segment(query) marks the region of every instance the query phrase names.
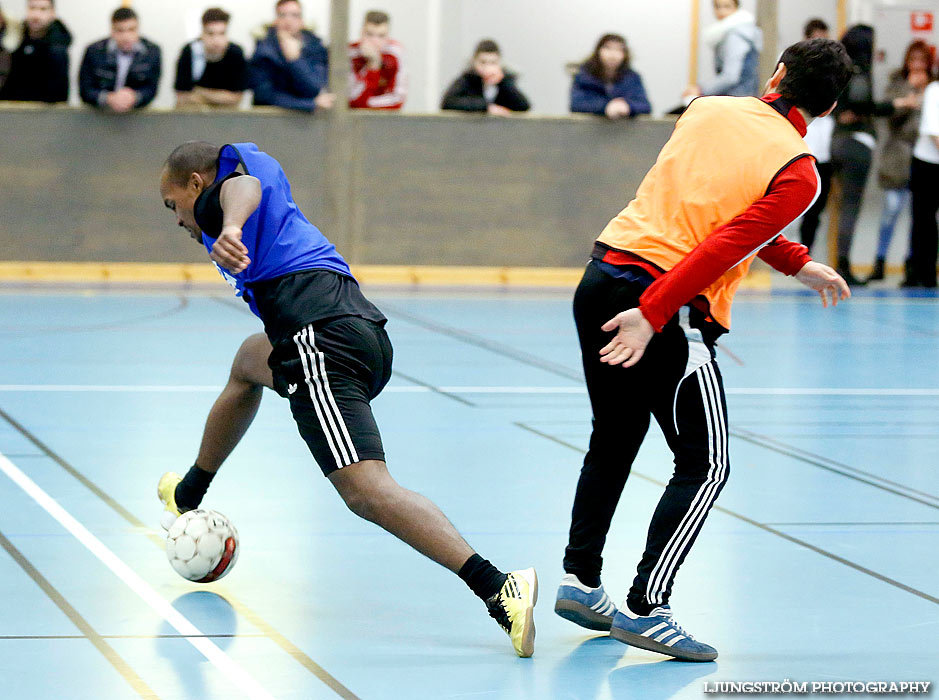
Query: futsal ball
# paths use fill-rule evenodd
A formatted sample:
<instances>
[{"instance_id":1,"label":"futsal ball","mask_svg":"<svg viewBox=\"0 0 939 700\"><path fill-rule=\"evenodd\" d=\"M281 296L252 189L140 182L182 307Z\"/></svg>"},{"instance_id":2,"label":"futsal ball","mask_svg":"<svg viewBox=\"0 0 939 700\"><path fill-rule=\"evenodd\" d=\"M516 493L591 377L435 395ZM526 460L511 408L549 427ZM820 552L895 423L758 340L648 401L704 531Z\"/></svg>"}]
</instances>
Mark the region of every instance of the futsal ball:
<instances>
[{"instance_id":1,"label":"futsal ball","mask_svg":"<svg viewBox=\"0 0 939 700\"><path fill-rule=\"evenodd\" d=\"M215 581L225 576L233 567L237 559L239 550L237 530L227 517L215 511L202 509L197 509L183 513L169 529L166 542L166 554L171 565L182 577L194 582L205 583Z\"/></svg>"}]
</instances>

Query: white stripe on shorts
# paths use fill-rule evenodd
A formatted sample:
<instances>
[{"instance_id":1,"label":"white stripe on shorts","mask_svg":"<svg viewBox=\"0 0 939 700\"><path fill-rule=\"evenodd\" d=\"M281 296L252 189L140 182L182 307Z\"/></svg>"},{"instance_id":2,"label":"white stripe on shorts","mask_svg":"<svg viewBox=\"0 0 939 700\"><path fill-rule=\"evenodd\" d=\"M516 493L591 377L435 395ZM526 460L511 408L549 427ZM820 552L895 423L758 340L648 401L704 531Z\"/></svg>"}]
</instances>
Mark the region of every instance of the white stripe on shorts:
<instances>
[{"instance_id":1,"label":"white stripe on shorts","mask_svg":"<svg viewBox=\"0 0 939 700\"><path fill-rule=\"evenodd\" d=\"M359 461L357 454L341 414L332 395L325 369L325 356L317 350L313 341L313 329L308 326L292 336L298 349L310 395L323 433L338 468L344 467Z\"/></svg>"}]
</instances>

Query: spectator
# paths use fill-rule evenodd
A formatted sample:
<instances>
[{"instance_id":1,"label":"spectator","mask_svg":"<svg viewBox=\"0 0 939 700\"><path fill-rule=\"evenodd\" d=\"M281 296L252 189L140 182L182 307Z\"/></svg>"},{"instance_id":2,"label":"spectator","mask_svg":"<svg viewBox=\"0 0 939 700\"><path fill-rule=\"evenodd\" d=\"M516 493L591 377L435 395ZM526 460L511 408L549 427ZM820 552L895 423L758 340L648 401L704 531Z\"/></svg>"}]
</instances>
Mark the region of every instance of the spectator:
<instances>
[{"instance_id":1,"label":"spectator","mask_svg":"<svg viewBox=\"0 0 939 700\"><path fill-rule=\"evenodd\" d=\"M3 43L7 27L6 20L1 8L0 11L0 91L2 91L10 70L11 62L11 54L5 47Z\"/></svg>"},{"instance_id":2,"label":"spectator","mask_svg":"<svg viewBox=\"0 0 939 700\"><path fill-rule=\"evenodd\" d=\"M53 0L28 0L22 39L19 45L13 53L8 77L0 95L0 100L45 102L50 103L67 102L69 93L69 63L68 48L72 40L71 35L62 22L57 19Z\"/></svg>"},{"instance_id":3,"label":"spectator","mask_svg":"<svg viewBox=\"0 0 939 700\"><path fill-rule=\"evenodd\" d=\"M922 115L919 127L919 135L913 151L910 186L912 197L912 229L910 267L911 278L909 286L918 286L933 288L937 287L937 257L939 253L939 231L937 227L937 212L939 208L939 82L932 82L925 90L922 103Z\"/></svg>"},{"instance_id":4,"label":"spectator","mask_svg":"<svg viewBox=\"0 0 939 700\"><path fill-rule=\"evenodd\" d=\"M403 67L403 49L399 43L389 38L390 17L386 12L370 11L365 16L360 40L349 45L351 66L349 107L354 108L399 109L403 106L407 93L407 77Z\"/></svg>"},{"instance_id":5,"label":"spectator","mask_svg":"<svg viewBox=\"0 0 939 700\"><path fill-rule=\"evenodd\" d=\"M830 29L827 23L820 18L813 18L808 21L804 27L803 32L804 38L807 40L818 38L829 38L830 33Z\"/></svg>"},{"instance_id":6,"label":"spectator","mask_svg":"<svg viewBox=\"0 0 939 700\"><path fill-rule=\"evenodd\" d=\"M570 112L604 115L611 119L616 119L651 113L651 108L639 74L630 68L630 54L624 38L616 34L606 34L600 38L591 56L580 68L573 81L570 98Z\"/></svg>"},{"instance_id":7,"label":"spectator","mask_svg":"<svg viewBox=\"0 0 939 700\"><path fill-rule=\"evenodd\" d=\"M880 225L878 245L873 271L867 281L883 280L885 275L885 261L897 219L909 200L909 181L913 148L917 139L921 113L918 106L898 108L888 120L889 133L881 151L878 179L885 196ZM933 77L930 73L931 52L928 45L920 39L910 44L905 54L903 66L892 75L884 97L891 100L913 93L921 99L923 92Z\"/></svg>"},{"instance_id":8,"label":"spectator","mask_svg":"<svg viewBox=\"0 0 939 700\"><path fill-rule=\"evenodd\" d=\"M831 186L832 173L831 156L831 144L834 127L834 120L830 115L814 119L808 126L805 140L816 159L816 167L819 174L820 184L819 196L802 218L800 226L800 242L811 250L815 239L820 217L826 206ZM820 38L829 39L829 26L820 18L813 18L806 23L803 32L804 39L808 40Z\"/></svg>"},{"instance_id":9,"label":"spectator","mask_svg":"<svg viewBox=\"0 0 939 700\"><path fill-rule=\"evenodd\" d=\"M816 118L809 124L804 139L810 151L816 157L816 168L818 172L820 184L819 195L803 216L800 225L800 242L811 250L815 240L821 214L825 210L831 187L832 174L831 151L831 145L834 126L834 120L829 116L821 118Z\"/></svg>"},{"instance_id":10,"label":"spectator","mask_svg":"<svg viewBox=\"0 0 939 700\"><path fill-rule=\"evenodd\" d=\"M492 115L505 116L513 112L522 112L530 109L530 103L523 93L517 88L515 75L506 73L501 63L501 53L497 43L489 39L480 41L474 52L471 67L452 83L444 95L441 109L477 112L487 112Z\"/></svg>"},{"instance_id":11,"label":"spectator","mask_svg":"<svg viewBox=\"0 0 939 700\"><path fill-rule=\"evenodd\" d=\"M79 73L79 83L81 99L88 104L118 113L123 113L149 105L155 98L161 73L161 53L159 47L139 34L139 23L137 15L132 9L121 7L114 12L111 19L111 37L91 44L86 50Z\"/></svg>"},{"instance_id":12,"label":"spectator","mask_svg":"<svg viewBox=\"0 0 939 700\"><path fill-rule=\"evenodd\" d=\"M760 90L759 75L759 58L762 47L762 32L756 25L755 18L751 13L740 8L739 0L713 0L714 15L718 21L703 32L703 42L714 51L715 78L698 86L689 87L684 93L685 99L692 99L699 95L720 95L743 96L758 95Z\"/></svg>"},{"instance_id":13,"label":"spectator","mask_svg":"<svg viewBox=\"0 0 939 700\"><path fill-rule=\"evenodd\" d=\"M278 0L276 7L276 20L264 38L258 41L251 63L251 78L254 91L254 104L259 106L268 105L303 111L312 112L319 108L332 108L336 97L325 90L328 79L327 52L319 38L303 28L302 8L299 0Z\"/></svg>"},{"instance_id":14,"label":"spectator","mask_svg":"<svg viewBox=\"0 0 939 700\"><path fill-rule=\"evenodd\" d=\"M874 31L869 25L857 25L848 29L841 40L854 64L853 74L833 113L836 123L832 139L832 161L834 174L838 175L841 186L839 201L838 248L837 270L849 285L863 285L862 281L854 277L850 269L850 249L876 142L873 118L877 116L890 116L895 109L916 107L919 99L913 94L884 103L874 102L871 69L873 55Z\"/></svg>"},{"instance_id":15,"label":"spectator","mask_svg":"<svg viewBox=\"0 0 939 700\"><path fill-rule=\"evenodd\" d=\"M177 62L175 89L177 93L177 106L196 104L214 106L238 106L247 87L247 63L241 47L229 41L227 33L230 15L220 8L209 8L202 16L202 33L199 39L191 42L184 47Z\"/></svg>"}]
</instances>

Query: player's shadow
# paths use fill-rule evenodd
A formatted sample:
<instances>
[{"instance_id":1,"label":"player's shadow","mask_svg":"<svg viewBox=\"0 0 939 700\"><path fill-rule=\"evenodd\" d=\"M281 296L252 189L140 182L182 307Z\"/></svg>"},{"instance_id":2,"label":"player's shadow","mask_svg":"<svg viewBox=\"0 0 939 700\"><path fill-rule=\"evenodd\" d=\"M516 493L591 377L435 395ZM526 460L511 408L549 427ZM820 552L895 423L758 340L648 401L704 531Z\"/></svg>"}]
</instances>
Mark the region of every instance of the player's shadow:
<instances>
[{"instance_id":1,"label":"player's shadow","mask_svg":"<svg viewBox=\"0 0 939 700\"><path fill-rule=\"evenodd\" d=\"M237 631L237 618L235 610L223 596L209 590L198 590L183 594L172 603L175 609L192 623L218 647L223 650L229 647ZM165 622L160 627L156 641L156 649L159 655L169 660L176 674L179 685L186 697L202 700L210 694L206 687L205 671L207 662L204 656L172 626Z\"/></svg>"},{"instance_id":2,"label":"player's shadow","mask_svg":"<svg viewBox=\"0 0 939 700\"><path fill-rule=\"evenodd\" d=\"M639 661L638 654L646 654L640 650L630 649L631 654L637 655L637 662L617 668L609 674L610 696L617 699L663 700L674 697L680 691L698 681L703 685L703 678L717 672L718 668L717 662L688 662L671 659L645 662Z\"/></svg>"},{"instance_id":3,"label":"player's shadow","mask_svg":"<svg viewBox=\"0 0 939 700\"><path fill-rule=\"evenodd\" d=\"M590 637L579 644L553 668L551 685L552 697L558 700L592 700L601 695L600 691L611 671L618 663L627 650L626 646L606 635Z\"/></svg>"}]
</instances>

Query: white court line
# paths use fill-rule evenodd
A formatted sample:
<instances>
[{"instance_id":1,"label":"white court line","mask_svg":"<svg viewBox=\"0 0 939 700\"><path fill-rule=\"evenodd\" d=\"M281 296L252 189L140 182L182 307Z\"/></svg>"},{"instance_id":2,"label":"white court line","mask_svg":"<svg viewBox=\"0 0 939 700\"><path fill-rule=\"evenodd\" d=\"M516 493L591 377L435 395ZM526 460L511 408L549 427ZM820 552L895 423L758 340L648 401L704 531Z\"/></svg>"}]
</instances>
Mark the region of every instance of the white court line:
<instances>
[{"instance_id":1,"label":"white court line","mask_svg":"<svg viewBox=\"0 0 939 700\"><path fill-rule=\"evenodd\" d=\"M251 676L233 661L225 652L204 636L198 628L179 612L105 545L34 482L4 455L0 452L0 469L103 563L151 608L182 635L210 662L247 697L259 700L274 700L274 696L267 691Z\"/></svg>"},{"instance_id":2,"label":"white court line","mask_svg":"<svg viewBox=\"0 0 939 700\"><path fill-rule=\"evenodd\" d=\"M911 388L804 388L771 387L767 388L735 388L725 389L725 394L744 395L818 396L939 396L939 389Z\"/></svg>"},{"instance_id":3,"label":"white court line","mask_svg":"<svg viewBox=\"0 0 939 700\"><path fill-rule=\"evenodd\" d=\"M786 387L738 388L724 388L727 395L782 396L939 396L939 388L890 388ZM222 385L111 385L29 384L0 384L0 393L33 392L48 392L151 393L219 393ZM438 387L416 386L389 386L382 393L426 393L434 391L456 394L534 394L578 395L587 393L585 387L579 386L442 386Z\"/></svg>"}]
</instances>

